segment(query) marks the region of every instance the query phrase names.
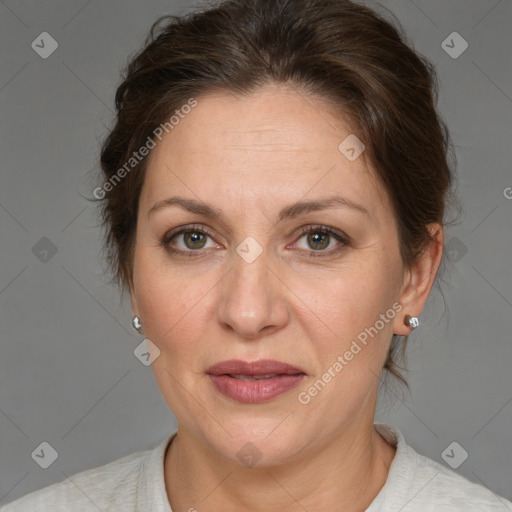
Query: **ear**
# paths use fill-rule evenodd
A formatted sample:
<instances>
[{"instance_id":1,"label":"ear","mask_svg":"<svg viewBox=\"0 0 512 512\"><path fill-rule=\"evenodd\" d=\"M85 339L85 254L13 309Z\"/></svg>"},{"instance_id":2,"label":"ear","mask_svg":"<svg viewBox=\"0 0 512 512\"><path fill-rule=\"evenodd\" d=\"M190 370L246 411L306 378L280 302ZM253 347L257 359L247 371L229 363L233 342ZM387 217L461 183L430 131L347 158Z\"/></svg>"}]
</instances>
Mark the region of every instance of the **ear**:
<instances>
[{"instance_id":1,"label":"ear","mask_svg":"<svg viewBox=\"0 0 512 512\"><path fill-rule=\"evenodd\" d=\"M139 310L134 288L133 280L130 280L129 285L129 289L130 299L132 311L134 316L139 316Z\"/></svg>"},{"instance_id":2,"label":"ear","mask_svg":"<svg viewBox=\"0 0 512 512\"><path fill-rule=\"evenodd\" d=\"M404 280L399 301L403 308L399 315L396 316L394 323L394 334L401 335L409 335L412 329L405 324L404 319L406 315L419 317L427 300L435 280L442 259L444 240L444 234L443 227L437 223L427 225L433 239L425 249L419 260L411 268L407 269L404 275Z\"/></svg>"}]
</instances>

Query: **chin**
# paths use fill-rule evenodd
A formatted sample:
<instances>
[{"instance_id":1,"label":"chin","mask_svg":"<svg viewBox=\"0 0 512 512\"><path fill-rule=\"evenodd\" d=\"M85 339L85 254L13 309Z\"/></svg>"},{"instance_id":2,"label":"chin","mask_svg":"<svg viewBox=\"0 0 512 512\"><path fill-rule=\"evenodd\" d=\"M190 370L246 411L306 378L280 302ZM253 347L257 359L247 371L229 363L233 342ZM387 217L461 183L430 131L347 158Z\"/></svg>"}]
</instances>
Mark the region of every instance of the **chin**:
<instances>
[{"instance_id":1,"label":"chin","mask_svg":"<svg viewBox=\"0 0 512 512\"><path fill-rule=\"evenodd\" d=\"M217 435L217 430L209 429L202 433L207 442L213 450L232 463L244 465L248 467L268 467L281 465L294 458L299 451L304 448L304 438L299 434L302 430L282 421L286 414L280 420L272 418L251 419L245 418L236 422L223 420L219 421L225 427L221 436Z\"/></svg>"}]
</instances>

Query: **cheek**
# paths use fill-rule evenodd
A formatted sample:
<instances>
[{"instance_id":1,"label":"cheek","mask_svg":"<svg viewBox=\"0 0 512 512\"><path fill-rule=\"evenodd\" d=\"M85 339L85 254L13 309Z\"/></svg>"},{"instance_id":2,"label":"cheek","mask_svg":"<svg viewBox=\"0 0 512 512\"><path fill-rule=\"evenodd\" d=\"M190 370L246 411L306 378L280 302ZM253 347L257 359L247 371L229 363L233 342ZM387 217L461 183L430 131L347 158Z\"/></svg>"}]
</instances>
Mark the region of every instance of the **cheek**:
<instances>
[{"instance_id":1,"label":"cheek","mask_svg":"<svg viewBox=\"0 0 512 512\"><path fill-rule=\"evenodd\" d=\"M360 253L346 259L343 265L319 278L321 274L317 273L316 278L303 273L299 278L295 277L293 291L300 300L296 302L297 319L301 324L302 329L316 346L322 365L327 368L337 357L350 349L353 341L357 341L361 348L355 358L362 364L378 366L387 353L387 345L392 333L393 319L396 313L391 306L396 300L396 284L393 280L396 270L385 263L376 251L370 251L365 254ZM356 346L353 351L358 351Z\"/></svg>"},{"instance_id":2,"label":"cheek","mask_svg":"<svg viewBox=\"0 0 512 512\"><path fill-rule=\"evenodd\" d=\"M167 264L152 271L148 271L154 264L149 253L145 258L142 253L139 258L135 260L135 286L137 302L144 327L144 334L156 344L162 350L174 350L182 346L190 346L204 327L208 313L211 309L208 302L210 290L215 283L214 278L210 279L208 273L191 272L187 273L173 270Z\"/></svg>"}]
</instances>

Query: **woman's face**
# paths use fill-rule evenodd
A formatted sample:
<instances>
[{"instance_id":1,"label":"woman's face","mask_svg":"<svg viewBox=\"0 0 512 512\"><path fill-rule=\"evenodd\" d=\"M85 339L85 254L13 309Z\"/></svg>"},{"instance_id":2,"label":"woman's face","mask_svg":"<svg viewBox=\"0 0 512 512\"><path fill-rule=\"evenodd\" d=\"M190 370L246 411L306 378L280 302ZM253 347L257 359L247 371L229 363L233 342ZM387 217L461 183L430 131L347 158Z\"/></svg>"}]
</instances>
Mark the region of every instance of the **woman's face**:
<instances>
[{"instance_id":1,"label":"woman's face","mask_svg":"<svg viewBox=\"0 0 512 512\"><path fill-rule=\"evenodd\" d=\"M141 318L144 334L161 352L152 365L158 384L181 429L226 458L238 463L237 452L249 442L257 446L261 464L276 464L307 453L333 440L340 431L372 424L380 373L384 364L393 332L406 335L410 330L403 325L404 314L418 315L428 294L416 295L412 291L410 270L405 271L400 257L396 222L385 191L372 176L363 155L353 159L359 147L350 139L338 148L351 132L321 100L284 86L268 87L244 97L218 93L199 98L196 106L151 151L140 201L134 258L132 300L133 312ZM303 375L249 381L227 376L214 378L207 372L213 365L228 360L256 361L266 358L295 366Z\"/></svg>"}]
</instances>

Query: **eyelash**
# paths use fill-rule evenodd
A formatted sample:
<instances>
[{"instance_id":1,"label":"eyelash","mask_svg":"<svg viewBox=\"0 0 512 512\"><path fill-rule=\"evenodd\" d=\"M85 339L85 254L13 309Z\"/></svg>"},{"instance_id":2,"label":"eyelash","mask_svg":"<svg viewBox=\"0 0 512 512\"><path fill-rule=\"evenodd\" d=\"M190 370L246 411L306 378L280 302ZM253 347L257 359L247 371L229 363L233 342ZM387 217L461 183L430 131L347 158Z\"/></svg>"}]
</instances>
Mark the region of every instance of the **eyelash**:
<instances>
[{"instance_id":1,"label":"eyelash","mask_svg":"<svg viewBox=\"0 0 512 512\"><path fill-rule=\"evenodd\" d=\"M348 236L329 227L321 225L312 225L299 228L298 235L298 240L307 234L314 233L319 233L329 235L335 238L341 244L333 249L327 250L320 250L316 251L312 249L308 251L310 257L324 257L331 256L335 253L337 253L345 247L351 245L351 241ZM200 256L201 249L184 251L184 250L172 248L170 244L171 240L176 236L192 232L204 234L213 238L213 233L207 227L200 225L191 225L184 228L179 228L166 234L162 239L161 244L169 253L190 257L195 257ZM303 249L302 251L307 251Z\"/></svg>"}]
</instances>

